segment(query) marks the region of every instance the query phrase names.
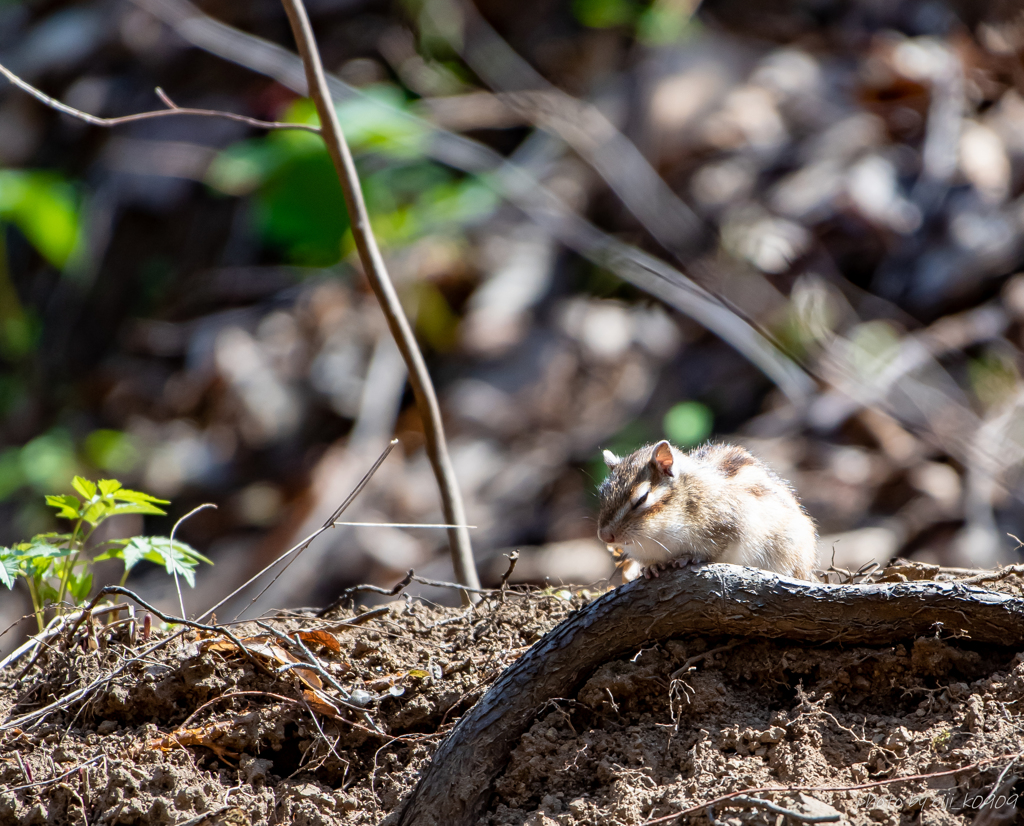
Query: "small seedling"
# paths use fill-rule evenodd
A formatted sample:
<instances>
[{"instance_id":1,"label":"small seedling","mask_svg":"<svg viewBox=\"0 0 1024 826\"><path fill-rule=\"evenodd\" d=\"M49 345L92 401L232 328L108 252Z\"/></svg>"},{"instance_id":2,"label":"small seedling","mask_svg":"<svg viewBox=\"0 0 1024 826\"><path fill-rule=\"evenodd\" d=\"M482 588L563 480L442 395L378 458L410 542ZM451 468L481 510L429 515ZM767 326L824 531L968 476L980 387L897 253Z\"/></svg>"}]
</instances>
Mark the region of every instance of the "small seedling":
<instances>
[{"instance_id":1,"label":"small seedling","mask_svg":"<svg viewBox=\"0 0 1024 826\"><path fill-rule=\"evenodd\" d=\"M44 533L10 547L0 547L0 581L11 590L19 577L24 578L31 596L34 611L40 630L44 628L45 611L49 604L60 605L69 599L76 607L87 600L93 584L92 562L118 558L124 563L123 585L131 569L142 559L164 565L169 575L180 575L194 588L197 563L211 561L185 543L169 537L144 536L105 541L106 549L91 559L83 553L97 527L110 517L123 514L166 515L161 506L170 503L146 493L123 488L119 481L110 479L95 482L75 475L71 485L81 498L72 494L46 495L46 503L57 510L57 516L73 523L71 533Z\"/></svg>"}]
</instances>

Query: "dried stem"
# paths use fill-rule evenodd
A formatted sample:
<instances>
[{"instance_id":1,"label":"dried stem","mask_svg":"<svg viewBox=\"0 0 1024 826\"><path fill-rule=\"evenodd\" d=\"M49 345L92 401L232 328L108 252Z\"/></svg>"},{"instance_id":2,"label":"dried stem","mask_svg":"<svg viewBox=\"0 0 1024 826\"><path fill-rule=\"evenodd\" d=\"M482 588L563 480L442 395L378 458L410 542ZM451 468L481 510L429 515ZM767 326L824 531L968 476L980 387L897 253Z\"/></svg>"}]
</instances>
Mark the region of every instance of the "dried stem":
<instances>
[{"instance_id":1,"label":"dried stem","mask_svg":"<svg viewBox=\"0 0 1024 826\"><path fill-rule=\"evenodd\" d=\"M74 108L51 97L22 79L4 66L0 64L0 73L16 86L54 110L96 126L109 127L144 120L179 115L221 118L231 120L255 127L269 130L286 129L296 129L320 134L320 128L306 124L265 121L233 113L216 110L182 108L173 103L164 91L157 86L156 94L168 108L112 118L99 117Z\"/></svg>"},{"instance_id":2,"label":"dried stem","mask_svg":"<svg viewBox=\"0 0 1024 826\"><path fill-rule=\"evenodd\" d=\"M289 19L306 74L308 91L316 106L321 122L321 134L339 176L350 218L353 237L365 272L409 371L409 379L423 423L426 439L426 448L440 489L445 522L455 526L447 529L456 577L460 584L475 589L479 588L461 495L448 454L438 401L425 363L389 275L373 234L352 156L337 119L319 53L307 14L301 0L281 0ZM474 601L470 591L462 590L462 601L468 605Z\"/></svg>"}]
</instances>

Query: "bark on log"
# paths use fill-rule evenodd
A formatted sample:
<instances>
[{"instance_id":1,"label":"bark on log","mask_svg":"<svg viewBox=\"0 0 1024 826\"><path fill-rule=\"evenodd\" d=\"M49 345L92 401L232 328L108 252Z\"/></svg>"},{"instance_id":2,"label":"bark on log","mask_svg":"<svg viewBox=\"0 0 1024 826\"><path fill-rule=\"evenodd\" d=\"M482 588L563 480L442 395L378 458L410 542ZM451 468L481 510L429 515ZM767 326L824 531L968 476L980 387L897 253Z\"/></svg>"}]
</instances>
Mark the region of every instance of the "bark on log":
<instances>
[{"instance_id":1,"label":"bark on log","mask_svg":"<svg viewBox=\"0 0 1024 826\"><path fill-rule=\"evenodd\" d=\"M506 670L460 722L440 747L407 801L397 822L403 826L471 826L479 821L493 783L523 733L551 697L570 697L599 665L654 642L686 634L753 636L821 643L882 644L939 632L999 646L1024 647L1024 599L950 582L914 582L890 584L840 585L812 584L753 569L717 564L695 570L675 570L653 580L640 579L610 592L563 621Z\"/></svg>"}]
</instances>

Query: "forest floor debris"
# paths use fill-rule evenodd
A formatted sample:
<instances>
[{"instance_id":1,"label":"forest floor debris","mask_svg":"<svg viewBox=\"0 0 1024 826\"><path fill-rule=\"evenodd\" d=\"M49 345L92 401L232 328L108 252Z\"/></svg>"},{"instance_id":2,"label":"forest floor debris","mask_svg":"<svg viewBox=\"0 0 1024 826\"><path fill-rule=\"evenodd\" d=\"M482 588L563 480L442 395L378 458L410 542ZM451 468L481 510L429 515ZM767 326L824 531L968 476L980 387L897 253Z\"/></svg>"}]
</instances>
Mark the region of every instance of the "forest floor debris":
<instances>
[{"instance_id":1,"label":"forest floor debris","mask_svg":"<svg viewBox=\"0 0 1024 826\"><path fill-rule=\"evenodd\" d=\"M390 821L443 737L503 670L593 594L550 590L497 594L471 610L438 607L404 597L359 626L345 624L366 611L341 609L324 618L287 613L231 627L254 656L247 661L226 638L192 630L141 658L131 644L128 625L98 626L85 651L52 643L21 678L12 665L0 686L0 820L6 823L184 824L213 811L232 823L371 824ZM754 639L682 637L603 664L572 697L555 698L524 735L494 789L486 821L493 826L673 823L766 823L798 815L810 822L953 824L984 815L986 822L1012 822L1019 796L1024 655L951 637L896 640L885 646L814 646ZM117 671L117 675L74 703L18 727L18 718ZM1020 580L1010 575L994 587L1019 596ZM294 665L311 656L323 673Z\"/></svg>"}]
</instances>

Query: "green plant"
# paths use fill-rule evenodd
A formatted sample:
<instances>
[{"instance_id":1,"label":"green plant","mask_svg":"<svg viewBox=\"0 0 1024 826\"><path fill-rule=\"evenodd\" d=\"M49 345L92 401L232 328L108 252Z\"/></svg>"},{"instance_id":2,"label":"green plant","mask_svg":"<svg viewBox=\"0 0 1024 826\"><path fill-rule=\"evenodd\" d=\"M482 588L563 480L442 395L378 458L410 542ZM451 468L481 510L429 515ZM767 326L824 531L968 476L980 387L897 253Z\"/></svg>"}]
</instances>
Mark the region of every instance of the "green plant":
<instances>
[{"instance_id":1,"label":"green plant","mask_svg":"<svg viewBox=\"0 0 1024 826\"><path fill-rule=\"evenodd\" d=\"M942 752L946 751L951 740L953 733L951 729L945 729L932 738L931 743L933 750L937 752Z\"/></svg>"},{"instance_id":2,"label":"green plant","mask_svg":"<svg viewBox=\"0 0 1024 826\"><path fill-rule=\"evenodd\" d=\"M87 600L93 584L92 562L118 558L124 563L123 585L131 569L142 560L163 564L170 575L180 575L194 588L195 569L200 561L212 564L208 559L185 543L170 537L144 536L106 541L106 550L91 559L84 553L95 530L108 518L123 514L166 515L159 506L170 503L148 494L123 488L119 480L107 479L94 482L75 475L71 485L82 498L72 494L48 495L45 502L57 510L57 516L73 523L71 533L44 533L10 547L0 547L0 581L11 590L19 577L24 578L30 593L37 622L42 631L47 603L58 605L70 598L76 606Z\"/></svg>"},{"instance_id":3,"label":"green plant","mask_svg":"<svg viewBox=\"0 0 1024 826\"><path fill-rule=\"evenodd\" d=\"M422 155L429 135L405 113L411 113L410 103L400 89L382 84L364 91L363 96L340 105L337 113L352 149L360 159L362 187L377 241L386 249L399 249L427 236L441 235L458 239L463 231L486 219L499 205L492 189L475 176L462 177ZM355 250L342 190L321 137L303 131L281 131L235 143L219 154L208 171L207 182L217 191L234 196L253 196L255 227L267 242L284 250L288 260L303 266L330 267ZM295 101L282 116L289 122L316 124L318 120L312 100Z\"/></svg>"}]
</instances>

